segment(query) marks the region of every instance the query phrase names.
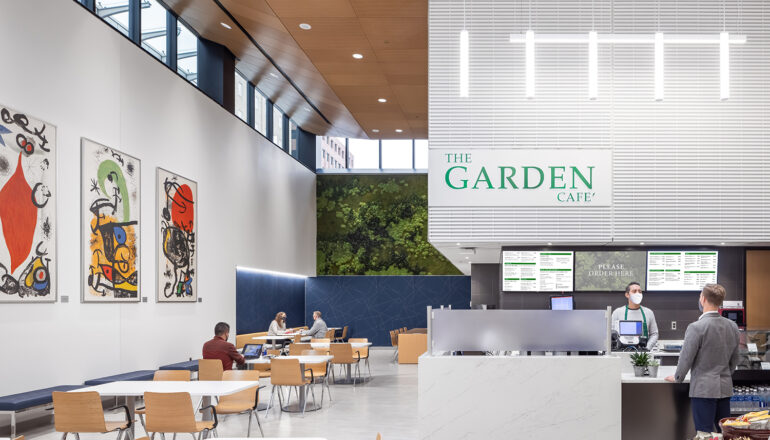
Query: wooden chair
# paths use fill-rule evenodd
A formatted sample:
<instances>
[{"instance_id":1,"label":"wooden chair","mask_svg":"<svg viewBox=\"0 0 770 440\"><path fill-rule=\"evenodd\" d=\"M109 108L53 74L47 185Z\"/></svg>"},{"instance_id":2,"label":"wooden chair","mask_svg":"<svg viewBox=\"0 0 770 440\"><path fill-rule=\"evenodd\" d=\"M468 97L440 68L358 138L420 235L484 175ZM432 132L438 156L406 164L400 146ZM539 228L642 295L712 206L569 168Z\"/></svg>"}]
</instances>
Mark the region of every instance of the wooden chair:
<instances>
[{"instance_id":1,"label":"wooden chair","mask_svg":"<svg viewBox=\"0 0 770 440\"><path fill-rule=\"evenodd\" d=\"M345 342L345 340L347 337L348 330L348 326L343 326L343 328L340 337L335 339L338 342Z\"/></svg>"},{"instance_id":2,"label":"wooden chair","mask_svg":"<svg viewBox=\"0 0 770 440\"><path fill-rule=\"evenodd\" d=\"M332 399L329 384L329 362L319 362L321 363L306 364L306 369L312 370L312 377L310 371L305 371L305 378L311 377L315 379L321 378L322 380L321 384L322 388L321 406L323 405L324 385L329 394L330 402ZM306 355L310 356L319 355L325 356L328 355L328 350L308 349L302 352L302 355Z\"/></svg>"},{"instance_id":3,"label":"wooden chair","mask_svg":"<svg viewBox=\"0 0 770 440\"><path fill-rule=\"evenodd\" d=\"M247 434L249 438L252 421L252 415L256 418L261 435L264 437L264 435L258 415L257 410L259 399L259 390L265 386L256 386L234 394L221 396L219 402L216 406L216 411L218 415L231 414L248 414L249 418ZM224 371L223 381L259 381L260 375L259 371L237 370Z\"/></svg>"},{"instance_id":4,"label":"wooden chair","mask_svg":"<svg viewBox=\"0 0 770 440\"><path fill-rule=\"evenodd\" d=\"M302 341L302 335L303 334L299 333L294 336L293 343L301 343Z\"/></svg>"},{"instance_id":5,"label":"wooden chair","mask_svg":"<svg viewBox=\"0 0 770 440\"><path fill-rule=\"evenodd\" d=\"M396 361L398 354L398 335L397 330L391 330L390 333L391 343L394 350L392 361Z\"/></svg>"},{"instance_id":6,"label":"wooden chair","mask_svg":"<svg viewBox=\"0 0 770 440\"><path fill-rule=\"evenodd\" d=\"M281 349L269 349L265 351L267 355L276 356L276 357L281 355L282 353Z\"/></svg>"},{"instance_id":7,"label":"wooden chair","mask_svg":"<svg viewBox=\"0 0 770 440\"><path fill-rule=\"evenodd\" d=\"M355 364L359 380L360 378L360 374L359 363L361 359L360 353L357 350L355 353L350 343L337 343L335 344L330 344L330 353L333 357L332 362L333 365L350 365ZM354 386L355 388L356 380L354 376ZM332 374L334 374L333 369L332 370Z\"/></svg>"},{"instance_id":8,"label":"wooden chair","mask_svg":"<svg viewBox=\"0 0 770 440\"><path fill-rule=\"evenodd\" d=\"M326 331L324 338L327 339L331 340L329 341L335 340L335 330L331 329Z\"/></svg>"},{"instance_id":9,"label":"wooden chair","mask_svg":"<svg viewBox=\"0 0 770 440\"><path fill-rule=\"evenodd\" d=\"M379 432L376 437L376 440L382 440L381 434Z\"/></svg>"},{"instance_id":10,"label":"wooden chair","mask_svg":"<svg viewBox=\"0 0 770 440\"><path fill-rule=\"evenodd\" d=\"M223 365L221 359L200 359L198 362L199 369L198 376L198 381L221 381L223 373Z\"/></svg>"},{"instance_id":11,"label":"wooden chair","mask_svg":"<svg viewBox=\"0 0 770 440\"><path fill-rule=\"evenodd\" d=\"M190 394L185 392L179 393L159 393L145 392L144 396L146 407L146 420L147 430L152 433L151 440L155 433L161 433L161 437L165 439L164 433L189 433L193 435L198 434L197 439L201 440L210 432L216 433L216 428L218 424L217 412L214 406L210 405L200 409L200 411L211 409L214 421L196 421Z\"/></svg>"},{"instance_id":12,"label":"wooden chair","mask_svg":"<svg viewBox=\"0 0 770 440\"><path fill-rule=\"evenodd\" d=\"M66 440L67 434L74 433L76 439L80 440L79 433L101 433L118 432L117 439L120 440L124 432L130 430L132 423L128 407L124 405L117 407L125 410L126 422L107 422L105 419L100 394L94 391L88 392L64 392L54 391L52 395L54 408L55 426L55 431L63 433L62 440Z\"/></svg>"},{"instance_id":13,"label":"wooden chair","mask_svg":"<svg viewBox=\"0 0 770 440\"><path fill-rule=\"evenodd\" d=\"M316 348L312 348L312 344L314 343L329 344L331 343L330 339L326 338L321 338L317 339L311 339L311 349L313 349L322 352L323 355L329 355L329 349Z\"/></svg>"},{"instance_id":14,"label":"wooden chair","mask_svg":"<svg viewBox=\"0 0 770 440\"><path fill-rule=\"evenodd\" d=\"M154 372L153 381L191 381L191 375L189 370L158 370ZM139 418L141 424L146 433L149 435L144 418L146 412L146 408L140 408L135 411Z\"/></svg>"},{"instance_id":15,"label":"wooden chair","mask_svg":"<svg viewBox=\"0 0 770 440\"><path fill-rule=\"evenodd\" d=\"M289 355L293 355L292 356L301 354L303 351L312 349L312 347L310 343L294 343L290 345L289 350Z\"/></svg>"},{"instance_id":16,"label":"wooden chair","mask_svg":"<svg viewBox=\"0 0 770 440\"><path fill-rule=\"evenodd\" d=\"M267 378L271 377L270 367L270 363L258 363L254 364L249 364L249 368L253 371L259 372L260 378Z\"/></svg>"},{"instance_id":17,"label":"wooden chair","mask_svg":"<svg viewBox=\"0 0 770 440\"><path fill-rule=\"evenodd\" d=\"M369 346L364 347L355 349L359 352L361 360L364 360L367 368L369 377L372 378L371 373L369 361ZM350 343L368 343L368 338L349 338L348 341Z\"/></svg>"},{"instance_id":18,"label":"wooden chair","mask_svg":"<svg viewBox=\"0 0 770 440\"><path fill-rule=\"evenodd\" d=\"M305 392L306 396L308 387L313 395L313 402L315 406L315 398L313 385L314 377L310 368L304 371L311 371L311 378L305 378L304 373L301 369L298 359L284 359L276 358L271 361L271 382L273 386L270 399L265 417L269 414L269 411L272 406L276 389L284 386L295 387L305 387ZM279 392L279 406L283 406L280 390ZM291 397L291 388L288 393L287 406ZM304 416L305 408L303 405L302 413ZM307 403L307 397L305 403Z\"/></svg>"}]
</instances>

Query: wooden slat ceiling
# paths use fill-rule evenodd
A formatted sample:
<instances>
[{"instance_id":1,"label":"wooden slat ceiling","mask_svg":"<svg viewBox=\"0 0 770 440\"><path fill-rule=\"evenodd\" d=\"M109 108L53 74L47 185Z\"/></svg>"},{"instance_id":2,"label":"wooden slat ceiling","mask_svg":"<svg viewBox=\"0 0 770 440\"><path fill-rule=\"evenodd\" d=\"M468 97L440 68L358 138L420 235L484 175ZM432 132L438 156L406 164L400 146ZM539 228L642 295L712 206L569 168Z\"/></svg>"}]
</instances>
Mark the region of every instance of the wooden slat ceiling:
<instances>
[{"instance_id":1,"label":"wooden slat ceiling","mask_svg":"<svg viewBox=\"0 0 770 440\"><path fill-rule=\"evenodd\" d=\"M427 138L427 0L164 0L166 4L196 30L202 37L226 45L238 58L236 67L274 102L306 129L317 134L349 137L394 139L403 138ZM312 110L303 98L303 93L321 114ZM313 29L299 29L299 23L309 23ZM365 58L358 60L353 58L352 53L361 53ZM230 24L234 29L226 30L219 22ZM262 51L250 41L249 36L259 45ZM387 99L386 103L377 102L379 97ZM330 127L320 114L331 122Z\"/></svg>"}]
</instances>

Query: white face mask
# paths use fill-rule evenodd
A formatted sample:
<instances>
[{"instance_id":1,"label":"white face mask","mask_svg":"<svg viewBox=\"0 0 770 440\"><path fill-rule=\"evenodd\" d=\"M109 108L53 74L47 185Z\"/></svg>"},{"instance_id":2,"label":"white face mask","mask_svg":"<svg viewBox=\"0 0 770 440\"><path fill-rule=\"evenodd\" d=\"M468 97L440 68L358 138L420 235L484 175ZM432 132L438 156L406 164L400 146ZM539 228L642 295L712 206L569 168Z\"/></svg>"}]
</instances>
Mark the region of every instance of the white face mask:
<instances>
[{"instance_id":1,"label":"white face mask","mask_svg":"<svg viewBox=\"0 0 770 440\"><path fill-rule=\"evenodd\" d=\"M634 293L630 295L630 298L631 302L637 305L641 304L643 298L643 294L641 293Z\"/></svg>"}]
</instances>

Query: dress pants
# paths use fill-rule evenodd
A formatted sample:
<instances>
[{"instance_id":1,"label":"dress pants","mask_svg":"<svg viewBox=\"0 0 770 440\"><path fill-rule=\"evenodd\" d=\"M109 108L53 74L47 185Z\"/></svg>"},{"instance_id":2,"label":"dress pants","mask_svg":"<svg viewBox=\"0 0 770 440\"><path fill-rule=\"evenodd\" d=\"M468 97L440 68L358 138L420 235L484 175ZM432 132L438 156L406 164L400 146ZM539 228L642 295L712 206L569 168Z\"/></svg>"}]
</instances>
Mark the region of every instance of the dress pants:
<instances>
[{"instance_id":1,"label":"dress pants","mask_svg":"<svg viewBox=\"0 0 770 440\"><path fill-rule=\"evenodd\" d=\"M730 417L730 397L725 398L691 398L691 404L694 422L695 427L697 431L708 432L721 432L719 429L719 421L723 418Z\"/></svg>"}]
</instances>

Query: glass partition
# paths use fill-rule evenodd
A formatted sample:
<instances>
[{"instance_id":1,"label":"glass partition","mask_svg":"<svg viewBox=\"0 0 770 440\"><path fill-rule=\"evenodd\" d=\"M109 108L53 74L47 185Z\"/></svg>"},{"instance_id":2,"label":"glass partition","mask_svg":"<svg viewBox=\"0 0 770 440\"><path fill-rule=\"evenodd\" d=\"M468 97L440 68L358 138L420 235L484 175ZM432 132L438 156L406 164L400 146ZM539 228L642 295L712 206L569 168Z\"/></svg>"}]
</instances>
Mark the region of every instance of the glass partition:
<instances>
[{"instance_id":1,"label":"glass partition","mask_svg":"<svg viewBox=\"0 0 770 440\"><path fill-rule=\"evenodd\" d=\"M565 311L543 310L429 310L429 332L430 346L433 352L474 351L583 351L608 352L610 338L610 323L611 309L605 310L575 310Z\"/></svg>"}]
</instances>

